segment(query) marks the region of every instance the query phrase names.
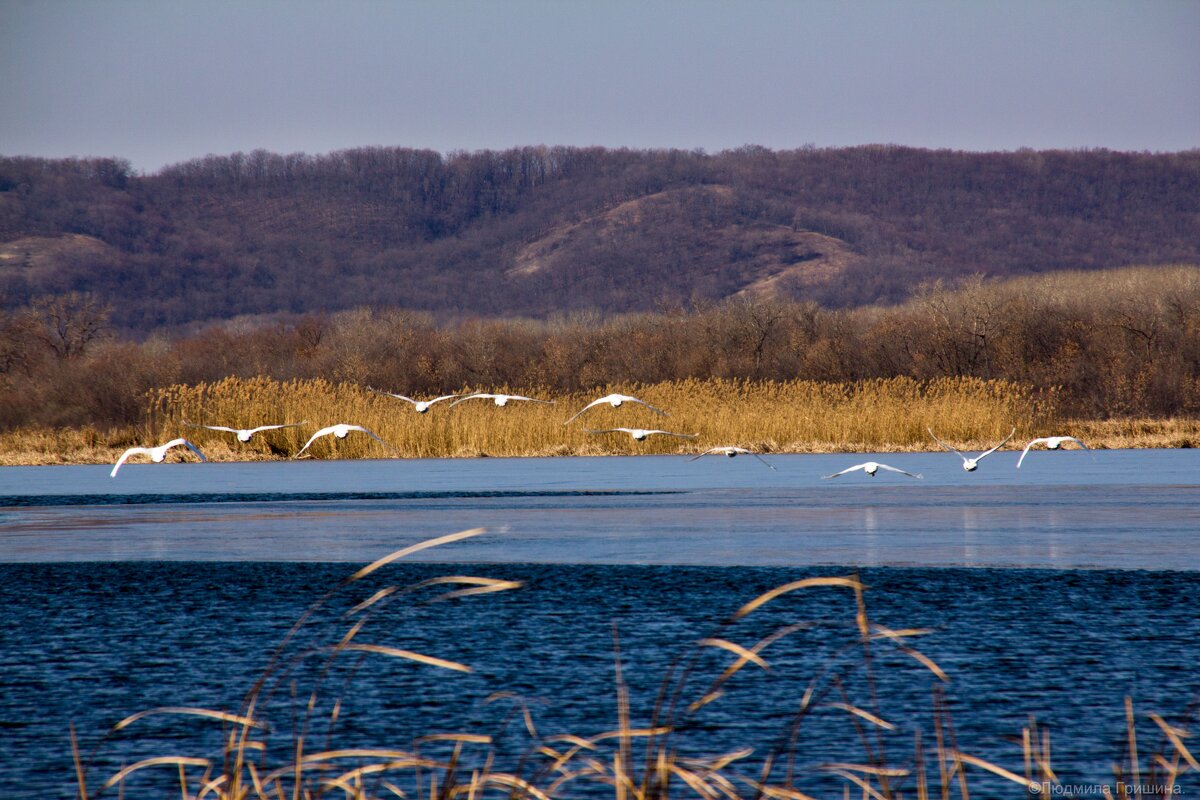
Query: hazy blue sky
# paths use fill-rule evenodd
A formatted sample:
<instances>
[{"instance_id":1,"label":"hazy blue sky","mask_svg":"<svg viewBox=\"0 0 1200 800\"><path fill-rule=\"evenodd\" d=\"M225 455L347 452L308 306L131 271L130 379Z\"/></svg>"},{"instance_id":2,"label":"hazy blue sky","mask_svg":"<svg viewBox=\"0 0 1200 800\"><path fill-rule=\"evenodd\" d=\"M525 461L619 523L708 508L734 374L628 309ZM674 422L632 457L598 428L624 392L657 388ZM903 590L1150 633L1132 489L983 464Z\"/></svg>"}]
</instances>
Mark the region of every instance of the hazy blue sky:
<instances>
[{"instance_id":1,"label":"hazy blue sky","mask_svg":"<svg viewBox=\"0 0 1200 800\"><path fill-rule=\"evenodd\" d=\"M0 153L8 155L118 155L144 170L206 154L253 150L317 153L363 145L414 146L442 151L547 144L724 149L750 143L776 148L883 143L975 150L1090 147L1166 151L1200 147L1200 3L1195 0L1003 0L836 2L572 2L568 0L492 2L133 0L0 0Z\"/></svg>"}]
</instances>

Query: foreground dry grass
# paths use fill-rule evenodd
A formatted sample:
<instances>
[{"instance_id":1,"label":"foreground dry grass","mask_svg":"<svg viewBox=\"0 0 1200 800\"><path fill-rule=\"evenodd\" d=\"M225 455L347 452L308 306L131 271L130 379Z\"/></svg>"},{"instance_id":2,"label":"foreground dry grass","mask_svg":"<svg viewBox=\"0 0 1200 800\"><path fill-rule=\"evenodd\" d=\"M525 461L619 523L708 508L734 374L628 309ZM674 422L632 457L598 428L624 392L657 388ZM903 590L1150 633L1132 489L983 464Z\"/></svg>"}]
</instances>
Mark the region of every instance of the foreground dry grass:
<instances>
[{"instance_id":1,"label":"foreground dry grass","mask_svg":"<svg viewBox=\"0 0 1200 800\"><path fill-rule=\"evenodd\" d=\"M354 685L337 679L339 664L359 676L380 660L394 658L425 669L470 673L469 665L370 640L370 621L394 603L423 604L519 589L520 583L473 576L445 576L406 586L388 585L385 566L416 551L480 535L485 529L472 529L413 545L357 570L313 604L288 632L237 710L168 707L139 712L117 723L107 736L135 736L142 719L166 715L222 726L224 746L219 751L188 754L184 738L175 753L140 759L111 774L94 769L70 732L80 799L103 795L164 796L169 785L182 800L259 800L406 797L422 800L480 799L547 800L575 797L611 797L615 800L810 800L815 795L883 800L1058 795L1059 781L1052 762L1050 731L1033 720L1021 730L1002 765L978 757L957 737L942 687L951 677L914 643L931 629L891 629L870 620L865 587L856 575L806 578L782 585L750 600L685 649L663 677L657 700L648 708L634 707L622 676L623 657L614 627L615 728L574 734L541 734L529 704L509 691L495 693L485 701L508 703L528 742L522 754L505 754L489 734L440 732L402 743L382 743L377 747L337 747L342 701ZM777 680L796 680L799 702L768 753L745 748L697 757L681 738L700 712L737 688L739 671L769 670L782 641L802 638L821 622L775 617L767 632L748 633L745 622L793 592L823 592L844 643L812 679L778 676ZM1171 796L1186 790L1179 781L1200 766L1184 741L1191 733L1154 713L1137 713L1127 698L1123 754L1112 766L1115 783L1102 796L1124 800L1138 795ZM888 698L879 695L876 676L885 664L934 682L932 731L895 716ZM860 750L852 760L812 764L803 755L815 716L842 722ZM299 663L316 666L314 686L296 686ZM321 631L314 643L297 646L306 625Z\"/></svg>"},{"instance_id":2,"label":"foreground dry grass","mask_svg":"<svg viewBox=\"0 0 1200 800\"><path fill-rule=\"evenodd\" d=\"M316 458L531 456L696 453L717 445L737 445L769 453L910 452L936 449L925 428L964 449L987 449L1017 427L1018 439L1069 432L1098 448L1190 447L1200 442L1200 419L1060 420L1055 413L1053 394L1002 381L946 378L922 383L904 378L844 383L694 380L643 385L615 385L594 392L552 397L534 388L493 390L555 400L554 405L513 402L502 408L484 400L472 400L451 408L446 401L419 415L406 403L348 383L231 378L216 383L169 387L153 393L143 427L103 432L92 428L21 431L0 434L0 465L112 463L126 447L186 435L214 461L267 460L295 455L317 428L343 421L364 425L387 441L393 452L361 434L340 441L326 436L308 450ZM629 393L670 412L665 418L637 405L595 407L567 426L563 422L593 399L609 392ZM187 426L189 422L237 427L301 421L303 426L260 434L244 445L230 435ZM644 427L698 435L693 441L659 436L637 443L624 434L589 434L588 429Z\"/></svg>"}]
</instances>

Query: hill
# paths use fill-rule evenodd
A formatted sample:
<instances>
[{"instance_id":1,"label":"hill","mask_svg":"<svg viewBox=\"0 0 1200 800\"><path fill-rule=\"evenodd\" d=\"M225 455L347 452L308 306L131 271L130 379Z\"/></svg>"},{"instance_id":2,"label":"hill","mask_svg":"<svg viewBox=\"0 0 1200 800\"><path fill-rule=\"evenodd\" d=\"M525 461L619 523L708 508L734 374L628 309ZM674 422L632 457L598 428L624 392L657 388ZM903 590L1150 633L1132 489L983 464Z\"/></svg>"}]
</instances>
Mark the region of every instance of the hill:
<instances>
[{"instance_id":1,"label":"hill","mask_svg":"<svg viewBox=\"0 0 1200 800\"><path fill-rule=\"evenodd\" d=\"M571 310L636 311L742 296L815 301L830 308L904 300L922 281L976 274L1006 276L1151 263L1200 263L1200 151L1170 154L1072 151L973 153L873 146L782 151L751 147L719 153L534 147L449 155L401 148L364 148L317 156L255 153L205 157L139 176L121 159L0 158L0 294L8 307L23 305L40 295L87 290L114 304L116 323L137 330L245 315L338 310L365 305L397 306L446 314L544 316Z\"/></svg>"}]
</instances>

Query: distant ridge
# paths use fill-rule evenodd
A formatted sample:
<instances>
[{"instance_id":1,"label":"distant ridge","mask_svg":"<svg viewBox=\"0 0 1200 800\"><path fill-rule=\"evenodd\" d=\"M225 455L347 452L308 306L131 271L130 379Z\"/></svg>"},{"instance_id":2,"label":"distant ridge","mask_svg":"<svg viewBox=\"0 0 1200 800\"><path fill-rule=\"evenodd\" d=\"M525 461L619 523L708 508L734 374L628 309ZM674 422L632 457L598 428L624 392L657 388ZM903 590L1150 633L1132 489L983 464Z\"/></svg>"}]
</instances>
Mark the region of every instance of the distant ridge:
<instances>
[{"instance_id":1,"label":"distant ridge","mask_svg":"<svg viewBox=\"0 0 1200 800\"><path fill-rule=\"evenodd\" d=\"M52 160L0 156L0 301L14 307L42 294L89 290L115 303L118 324L141 330L244 315L311 312L367 305L394 305L452 315L546 315L576 310L635 311L743 295L809 300L835 307L902 300L922 281L981 273L1002 276L1152 263L1200 263L1200 151L1169 154L1118 153L1105 150L975 153L874 146L780 151L751 147L709 155L691 151L545 147L444 155L431 151L374 146L317 156L255 153L208 156L141 177L120 159Z\"/></svg>"}]
</instances>

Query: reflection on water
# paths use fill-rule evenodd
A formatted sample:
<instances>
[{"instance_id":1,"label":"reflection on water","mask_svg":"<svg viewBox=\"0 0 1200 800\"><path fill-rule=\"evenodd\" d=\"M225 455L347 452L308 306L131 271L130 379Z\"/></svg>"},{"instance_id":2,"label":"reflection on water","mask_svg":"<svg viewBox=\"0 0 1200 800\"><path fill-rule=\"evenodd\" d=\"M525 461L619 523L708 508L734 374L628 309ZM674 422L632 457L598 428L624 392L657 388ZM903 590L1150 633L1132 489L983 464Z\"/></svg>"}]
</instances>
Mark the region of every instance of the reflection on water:
<instances>
[{"instance_id":1,"label":"reflection on water","mask_svg":"<svg viewBox=\"0 0 1200 800\"><path fill-rule=\"evenodd\" d=\"M1195 450L1042 452L1015 471L1016 453L1000 453L974 473L964 473L947 454L892 454L888 459L927 478L845 476L836 484L819 479L847 459L843 456L776 456L774 473L751 461L659 457L133 465L113 480L105 467L0 468L0 561L164 560L359 561L450 530L481 526L505 529L497 544L470 542L421 555L428 560L509 562L734 565L962 565L1200 569L1200 487Z\"/></svg>"}]
</instances>

